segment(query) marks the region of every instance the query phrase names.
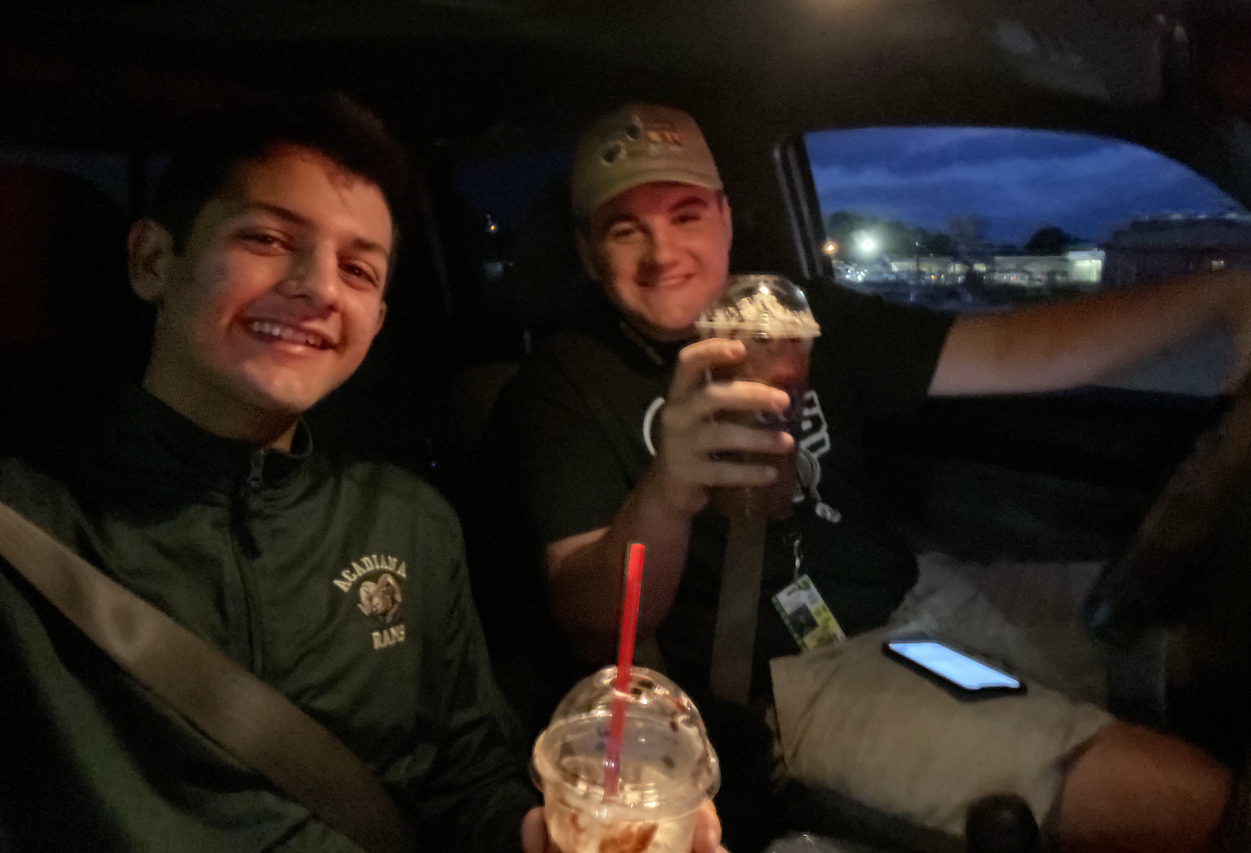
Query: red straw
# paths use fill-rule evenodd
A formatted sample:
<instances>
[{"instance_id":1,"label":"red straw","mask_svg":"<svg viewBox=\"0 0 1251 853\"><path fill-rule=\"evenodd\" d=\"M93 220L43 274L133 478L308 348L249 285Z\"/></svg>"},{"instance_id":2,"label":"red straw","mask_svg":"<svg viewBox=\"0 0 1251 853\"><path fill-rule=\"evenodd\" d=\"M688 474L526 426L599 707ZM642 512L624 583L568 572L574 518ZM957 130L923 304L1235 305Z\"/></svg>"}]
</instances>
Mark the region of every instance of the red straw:
<instances>
[{"instance_id":1,"label":"red straw","mask_svg":"<svg viewBox=\"0 0 1251 853\"><path fill-rule=\"evenodd\" d=\"M635 641L645 547L640 543L631 543L628 550L625 591L622 613L614 700L605 760L604 793L607 798L618 794L621 750Z\"/></svg>"}]
</instances>

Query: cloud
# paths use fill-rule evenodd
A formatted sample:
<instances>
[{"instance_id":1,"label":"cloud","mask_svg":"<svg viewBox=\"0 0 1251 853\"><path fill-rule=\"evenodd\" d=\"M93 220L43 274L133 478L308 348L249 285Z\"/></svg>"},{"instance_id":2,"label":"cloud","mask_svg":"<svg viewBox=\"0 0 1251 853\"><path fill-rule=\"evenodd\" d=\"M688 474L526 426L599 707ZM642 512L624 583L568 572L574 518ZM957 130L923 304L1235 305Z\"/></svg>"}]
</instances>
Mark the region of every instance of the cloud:
<instances>
[{"instance_id":1,"label":"cloud","mask_svg":"<svg viewBox=\"0 0 1251 853\"><path fill-rule=\"evenodd\" d=\"M990 240L1022 243L1036 228L1052 224L1088 239L1104 240L1114 228L1135 217L1163 212L1214 212L1241 208L1220 190L1185 167L1154 152L1128 143L1079 134L992 128L879 128L809 134L807 139L814 180L823 213L848 210L892 218L933 230L944 229L949 216L976 214L986 219Z\"/></svg>"},{"instance_id":2,"label":"cloud","mask_svg":"<svg viewBox=\"0 0 1251 853\"><path fill-rule=\"evenodd\" d=\"M880 164L884 146L890 147L892 171L902 174L928 172L936 166L956 161L983 162L1009 157L1017 157L1025 150L1037 155L1071 156L1101 145L1103 141L1096 137L1074 134L999 128L877 128L826 132L809 134L807 140L809 155L813 162L835 161L850 167Z\"/></svg>"}]
</instances>

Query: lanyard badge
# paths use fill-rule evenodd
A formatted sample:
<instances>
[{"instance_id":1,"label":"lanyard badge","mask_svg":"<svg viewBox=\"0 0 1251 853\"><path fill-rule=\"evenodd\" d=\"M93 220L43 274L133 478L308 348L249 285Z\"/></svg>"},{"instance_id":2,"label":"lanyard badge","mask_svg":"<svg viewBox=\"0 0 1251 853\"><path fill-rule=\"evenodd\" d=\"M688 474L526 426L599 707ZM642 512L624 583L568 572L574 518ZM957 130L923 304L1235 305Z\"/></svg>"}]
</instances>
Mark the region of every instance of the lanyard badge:
<instances>
[{"instance_id":1,"label":"lanyard badge","mask_svg":"<svg viewBox=\"0 0 1251 853\"><path fill-rule=\"evenodd\" d=\"M840 642L847 637L826 603L807 574L801 572L803 558L802 538L798 531L790 531L783 540L792 547L794 558L794 573L792 583L773 596L774 606L801 651L813 648L831 642Z\"/></svg>"}]
</instances>

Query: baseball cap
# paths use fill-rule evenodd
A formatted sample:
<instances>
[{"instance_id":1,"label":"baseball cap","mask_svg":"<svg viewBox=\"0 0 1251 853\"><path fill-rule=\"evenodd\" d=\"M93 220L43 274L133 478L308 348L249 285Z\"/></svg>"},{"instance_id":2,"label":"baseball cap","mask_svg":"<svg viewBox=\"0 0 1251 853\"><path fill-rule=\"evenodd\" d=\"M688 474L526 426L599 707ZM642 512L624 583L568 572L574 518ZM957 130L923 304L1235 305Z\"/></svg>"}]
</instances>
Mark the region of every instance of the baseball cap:
<instances>
[{"instance_id":1,"label":"baseball cap","mask_svg":"<svg viewBox=\"0 0 1251 853\"><path fill-rule=\"evenodd\" d=\"M672 107L649 104L629 104L595 121L581 136L575 151L571 180L573 213L580 218L585 218L606 201L633 187L652 182L673 182L689 184L712 190L721 190L723 186L710 150L695 120L686 112Z\"/></svg>"}]
</instances>

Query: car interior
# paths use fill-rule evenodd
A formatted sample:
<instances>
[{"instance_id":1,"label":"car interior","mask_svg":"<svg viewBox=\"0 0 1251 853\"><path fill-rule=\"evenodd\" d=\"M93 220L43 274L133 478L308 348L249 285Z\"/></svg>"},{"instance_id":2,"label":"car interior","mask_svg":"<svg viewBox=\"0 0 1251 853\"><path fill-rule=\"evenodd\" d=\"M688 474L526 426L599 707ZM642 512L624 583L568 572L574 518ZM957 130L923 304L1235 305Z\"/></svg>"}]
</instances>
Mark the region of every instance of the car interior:
<instances>
[{"instance_id":1,"label":"car interior","mask_svg":"<svg viewBox=\"0 0 1251 853\"><path fill-rule=\"evenodd\" d=\"M743 0L601 3L584 0L404 0L390 3L221 0L217 3L57 0L10 9L0 37L0 419L0 452L40 454L106 402L144 363L148 317L127 291L123 237L128 221L140 214L171 145L213 109L283 94L338 88L376 111L410 152L413 190L385 328L361 372L309 416L320 443L395 462L420 472L457 502L468 501L463 478L495 397L530 348L584 302L590 287L575 256L566 182L574 138L587 120L631 100L675 104L696 116L714 152L733 206L733 272L771 271L814 286L846 286L838 257L827 249L830 195L819 184L815 135L867 129L1014 129L1112 140L1166 158L1229 199L1230 210L1251 211L1251 1L1234 0ZM1009 397L932 399L915 413L874 424L867 441L881 496L916 545L967 560L1106 565L1086 602L1083 627L1115 650L1161 630L1190 637L1188 668L1158 696L1109 678L1108 705L1122 716L1169 728L1199 744L1245 777L1251 739L1251 644L1243 631L1251 590L1242 566L1251 494L1251 419L1245 388L1223 386L1222 341L1201 341L1164 355L1165 383L1144 374L1070 392ZM811 792L794 807L794 827L863 841L878 849L953 850L952 841L833 805ZM1206 268L1251 268L1251 241L1216 257L1204 246ZM1245 813L1239 843L1251 844Z\"/></svg>"}]
</instances>

